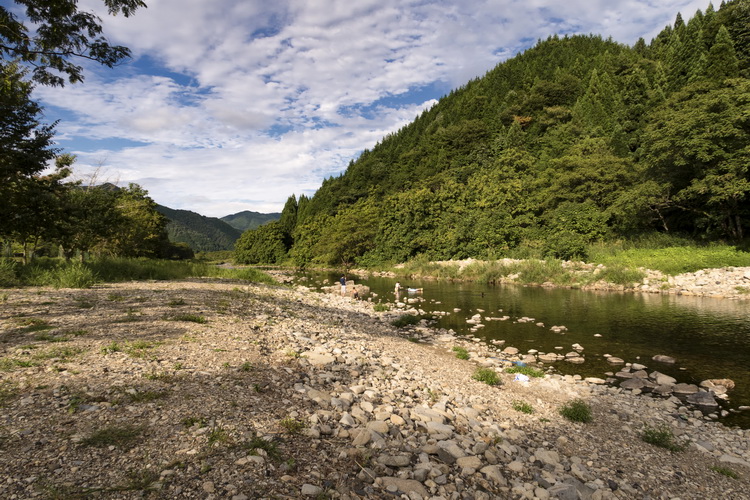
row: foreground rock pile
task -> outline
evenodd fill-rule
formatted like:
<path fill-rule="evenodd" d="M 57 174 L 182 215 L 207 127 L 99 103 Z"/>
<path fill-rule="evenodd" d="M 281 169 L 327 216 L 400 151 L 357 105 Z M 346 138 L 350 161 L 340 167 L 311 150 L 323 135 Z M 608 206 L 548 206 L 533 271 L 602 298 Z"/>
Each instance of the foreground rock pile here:
<path fill-rule="evenodd" d="M 750 432 L 722 427 L 684 406 L 679 399 L 637 396 L 634 391 L 552 374 L 520 383 L 494 359 L 490 347 L 418 326 L 400 331 L 389 324 L 396 313 L 373 313 L 370 303 L 286 288 L 198 281 L 109 285 L 90 290 L 5 290 L 0 312 L 0 498 L 235 498 L 390 498 L 479 499 L 502 498 L 622 499 L 629 498 L 750 498 Z M 668 428 L 686 449 L 678 454 L 646 443 L 639 437 L 647 426 Z M 592 423 L 571 423 L 558 413 L 562 405 L 580 397 L 593 407 Z M 502 383 L 494 387 L 472 379 L 479 365 L 497 371 Z M 459 345 L 469 353 L 469 360 L 457 359 L 451 350 Z"/>

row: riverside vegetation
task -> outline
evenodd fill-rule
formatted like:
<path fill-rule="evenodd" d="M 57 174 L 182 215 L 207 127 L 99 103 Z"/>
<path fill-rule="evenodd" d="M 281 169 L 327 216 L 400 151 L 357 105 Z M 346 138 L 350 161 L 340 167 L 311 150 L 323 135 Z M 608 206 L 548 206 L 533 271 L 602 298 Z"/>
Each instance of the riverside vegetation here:
<path fill-rule="evenodd" d="M 431 498 L 435 499 L 548 498 L 628 499 L 633 498 L 750 498 L 750 431 L 727 428 L 686 407 L 678 398 L 654 398 L 577 377 L 546 374 L 499 359 L 493 347 L 427 327 L 425 321 L 392 326 L 403 311 L 375 311 L 372 303 L 306 289 L 215 278 L 194 278 L 179 280 L 100 284 L 84 289 L 37 287 L 3 289 L 0 304 L 0 406 L 0 495 L 4 498 L 315 498 Z M 515 379 L 519 372 L 530 376 L 526 383 Z"/>

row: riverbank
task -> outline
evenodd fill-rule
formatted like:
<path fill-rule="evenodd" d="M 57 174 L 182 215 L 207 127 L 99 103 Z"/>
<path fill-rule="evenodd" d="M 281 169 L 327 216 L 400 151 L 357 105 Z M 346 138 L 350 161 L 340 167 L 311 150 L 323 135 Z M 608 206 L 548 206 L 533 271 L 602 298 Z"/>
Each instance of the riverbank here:
<path fill-rule="evenodd" d="M 489 281 L 505 284 L 531 284 L 548 287 L 567 287 L 588 290 L 619 291 L 726 298 L 736 300 L 750 300 L 750 267 L 726 267 L 700 270 L 672 276 L 657 270 L 642 268 L 628 270 L 620 267 L 614 268 L 603 265 L 574 261 L 533 261 L 513 259 L 502 259 L 495 261 L 483 261 L 472 259 L 454 261 L 435 261 L 426 266 L 413 268 L 405 264 L 397 265 L 395 271 L 375 272 L 363 269 L 352 271 L 359 275 L 404 276 L 411 278 Z M 613 277 L 617 277 L 617 281 L 612 281 Z"/>
<path fill-rule="evenodd" d="M 654 398 L 576 378 L 551 375 L 517 383 L 489 347 L 422 326 L 400 331 L 390 324 L 396 313 L 374 312 L 369 302 L 275 286 L 194 280 L 103 285 L 88 290 L 14 289 L 0 291 L 0 406 L 1 498 L 79 498 L 97 494 L 105 498 L 395 498 L 606 498 L 750 498 L 750 431 L 726 428 L 684 407 L 677 398 Z M 687 449 L 676 454 L 639 439 L 647 425 L 668 428 Z M 579 397 L 591 405 L 594 419 L 588 424 L 570 422 L 560 415 L 559 407 Z M 479 365 L 496 370 L 503 384 L 492 387 L 472 378 Z M 457 359 L 452 348 L 466 348 L 469 360 Z"/>

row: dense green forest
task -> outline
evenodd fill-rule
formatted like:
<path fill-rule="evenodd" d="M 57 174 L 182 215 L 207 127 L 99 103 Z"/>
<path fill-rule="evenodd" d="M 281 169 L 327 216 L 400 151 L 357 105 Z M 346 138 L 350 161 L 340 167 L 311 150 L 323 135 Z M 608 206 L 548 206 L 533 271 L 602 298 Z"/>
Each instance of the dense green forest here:
<path fill-rule="evenodd" d="M 238 213 L 221 217 L 221 220 L 240 231 L 240 233 L 250 229 L 255 229 L 266 223 L 278 220 L 282 214 L 278 213 L 262 213 L 251 211 L 243 211 Z"/>
<path fill-rule="evenodd" d="M 166 228 L 170 241 L 185 244 L 197 252 L 208 252 L 226 250 L 233 250 L 235 241 L 241 236 L 241 231 L 233 227 L 220 219 L 212 217 L 206 217 L 192 211 L 172 209 L 158 204 L 155 209 L 169 219 Z"/>
<path fill-rule="evenodd" d="M 592 242 L 643 237 L 657 232 L 701 241 L 748 242 L 750 202 L 750 0 L 734 0 L 696 14 L 686 22 L 680 14 L 649 43 L 640 38 L 632 47 L 598 36 L 552 36 L 447 95 L 408 125 L 363 152 L 340 176 L 325 180 L 313 197 L 289 197 L 280 220 L 245 233 L 236 244 L 237 260 L 248 263 L 292 261 L 301 267 L 309 263 L 373 265 L 415 258 L 449 259 L 527 254 L 560 258 L 583 257 Z"/>

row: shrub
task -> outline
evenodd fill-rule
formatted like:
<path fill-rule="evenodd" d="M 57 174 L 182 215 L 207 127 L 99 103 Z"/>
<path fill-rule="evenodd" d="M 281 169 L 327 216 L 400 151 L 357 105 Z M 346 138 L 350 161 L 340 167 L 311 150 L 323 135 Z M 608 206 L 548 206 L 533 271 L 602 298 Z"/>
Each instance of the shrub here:
<path fill-rule="evenodd" d="M 527 366 L 515 366 L 505 369 L 505 372 L 511 374 L 519 373 L 531 377 L 540 378 L 544 378 L 544 371 Z"/>
<path fill-rule="evenodd" d="M 474 373 L 472 377 L 473 379 L 487 384 L 492 386 L 501 384 L 501 381 L 497 373 L 493 369 L 489 368 L 479 367 Z"/>
<path fill-rule="evenodd" d="M 17 273 L 17 266 L 16 262 L 10 259 L 0 259 L 0 288 L 7 288 L 15 286 L 19 284 Z"/>
<path fill-rule="evenodd" d="M 532 414 L 534 411 L 533 407 L 529 404 L 523 401 L 517 400 L 512 401 L 512 407 L 517 411 L 527 414 Z"/>
<path fill-rule="evenodd" d="M 561 415 L 569 421 L 585 423 L 592 421 L 592 413 L 590 405 L 581 399 L 575 399 L 568 402 L 561 407 L 559 411 Z"/>
<path fill-rule="evenodd" d="M 291 417 L 287 417 L 279 421 L 279 425 L 289 434 L 298 434 L 305 428 L 305 424 L 301 421 Z"/>
<path fill-rule="evenodd" d="M 466 360 L 470 359 L 470 356 L 468 352 L 465 348 L 458 346 L 454 346 L 452 349 L 456 356 L 456 358 Z"/>
<path fill-rule="evenodd" d="M 641 436 L 642 440 L 652 445 L 667 449 L 673 452 L 677 452 L 684 451 L 687 447 L 687 442 L 681 442 L 677 440 L 669 426 L 665 424 L 662 424 L 655 427 L 648 425 L 645 426 Z"/>

